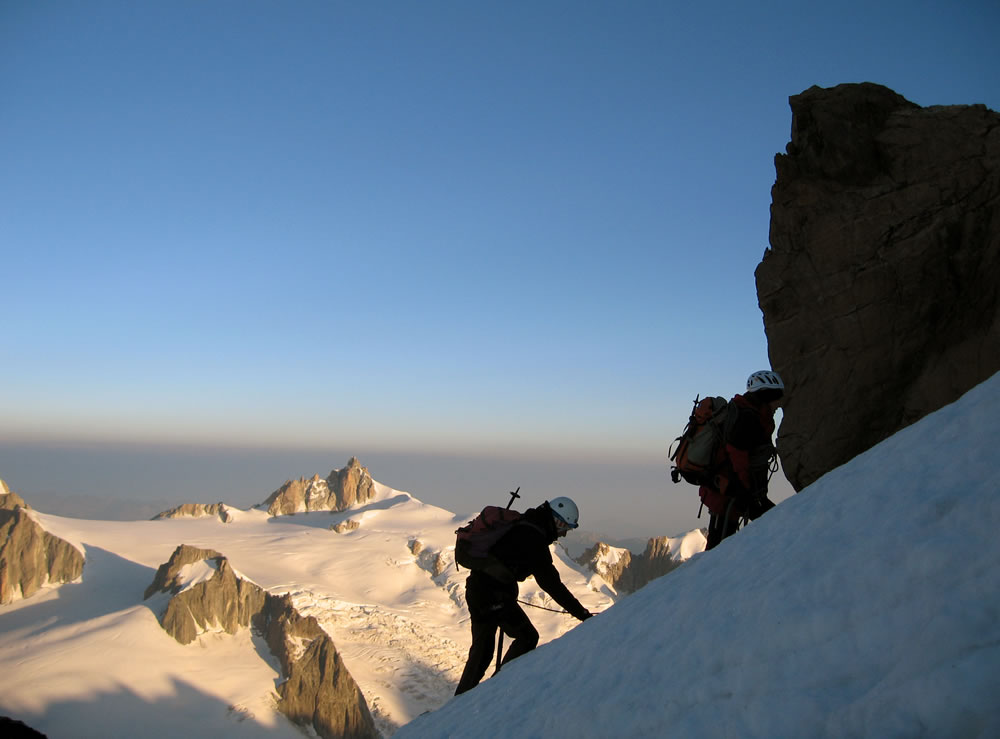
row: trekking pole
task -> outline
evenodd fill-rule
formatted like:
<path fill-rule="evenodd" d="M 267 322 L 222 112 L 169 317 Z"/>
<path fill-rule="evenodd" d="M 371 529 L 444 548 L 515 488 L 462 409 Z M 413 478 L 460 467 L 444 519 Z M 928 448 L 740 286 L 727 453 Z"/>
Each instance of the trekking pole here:
<path fill-rule="evenodd" d="M 498 635 L 497 652 L 496 665 L 494 675 L 498 673 L 501 669 L 502 655 L 503 638 L 504 634 L 502 626 L 498 629 L 499 633 Z"/>
<path fill-rule="evenodd" d="M 494 674 L 498 673 L 501 668 L 503 640 L 504 632 L 501 626 L 498 633 L 496 667 Z M 511 498 L 506 507 L 508 511 L 516 498 L 520 498 L 519 494 L 520 486 L 518 486 L 515 491 L 510 491 Z"/>
<path fill-rule="evenodd" d="M 503 627 L 501 626 L 499 630 L 500 632 L 497 636 L 497 668 L 492 672 L 495 676 L 500 670 L 500 663 L 503 658 Z M 517 489 L 510 492 L 510 499 L 507 503 L 507 510 L 509 511 L 511 506 L 514 505 L 514 501 L 521 497 L 518 493 L 521 491 L 521 486 L 518 484 Z"/>

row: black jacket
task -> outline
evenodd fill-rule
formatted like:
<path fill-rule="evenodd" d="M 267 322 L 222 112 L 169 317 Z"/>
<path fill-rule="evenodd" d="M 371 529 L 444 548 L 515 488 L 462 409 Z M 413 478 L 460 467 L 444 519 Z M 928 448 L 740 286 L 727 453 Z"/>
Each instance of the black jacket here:
<path fill-rule="evenodd" d="M 776 452 L 770 439 L 774 431 L 773 415 L 763 404 L 754 401 L 754 397 L 737 395 L 731 400 L 738 413 L 736 420 L 727 438 L 726 453 L 729 465 L 727 495 L 734 498 L 745 508 L 749 518 L 754 519 L 774 505 L 767 497 L 770 466 Z"/>
<path fill-rule="evenodd" d="M 522 582 L 532 575 L 540 587 L 570 614 L 581 620 L 590 615 L 586 608 L 574 597 L 562 582 L 554 565 L 549 547 L 558 537 L 552 512 L 547 503 L 537 508 L 527 510 L 522 517 L 490 550 L 490 554 L 498 558 L 510 571 L 516 581 Z M 509 587 L 496 580 L 496 593 L 510 593 Z M 473 571 L 473 577 L 495 579 L 483 572 Z M 516 599 L 516 588 L 513 595 Z"/>

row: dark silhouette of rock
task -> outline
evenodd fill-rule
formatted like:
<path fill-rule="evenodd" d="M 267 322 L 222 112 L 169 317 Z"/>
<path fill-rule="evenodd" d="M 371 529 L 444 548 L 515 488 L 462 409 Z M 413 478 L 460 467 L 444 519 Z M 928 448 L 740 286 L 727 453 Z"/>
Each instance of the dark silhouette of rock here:
<path fill-rule="evenodd" d="M 226 504 L 222 502 L 212 504 L 187 503 L 157 514 L 151 520 L 171 519 L 189 517 L 217 517 L 226 524 L 232 520 L 232 516 Z"/>
<path fill-rule="evenodd" d="M 7 717 L 0 716 L 0 735 L 5 739 L 47 739 L 46 735 L 30 727 L 21 721 Z"/>
<path fill-rule="evenodd" d="M 318 474 L 308 481 L 304 478 L 288 481 L 268 497 L 260 507 L 266 507 L 269 514 L 273 516 L 315 511 L 341 511 L 357 503 L 364 502 L 375 496 L 374 483 L 368 469 L 362 466 L 356 457 L 351 457 L 347 466 L 339 470 L 333 470 L 327 478 L 323 480 Z"/>
<path fill-rule="evenodd" d="M 72 582 L 82 575 L 84 560 L 82 553 L 66 541 L 47 532 L 33 520 L 26 507 L 17 505 L 12 509 L 0 509 L 0 603 L 7 604 L 20 597 L 28 598 L 46 584 Z M 4 498 L 15 494 L 7 493 Z"/>
<path fill-rule="evenodd" d="M 951 402 L 1000 369 L 1000 115 L 981 105 L 920 107 L 883 86 L 867 83 L 810 89 L 791 98 L 792 130 L 786 153 L 775 156 L 777 176 L 772 192 L 770 246 L 755 274 L 772 367 L 783 376 L 788 391 L 777 443 L 785 474 L 797 490 L 920 418 Z"/>
<path fill-rule="evenodd" d="M 294 722 L 312 727 L 320 737 L 379 737 L 374 722 L 362 693 L 343 663 L 332 641 L 313 617 L 299 615 L 289 595 L 275 596 L 237 574 L 224 556 L 215 551 L 180 545 L 167 562 L 159 567 L 153 582 L 144 592 L 147 599 L 157 593 L 171 593 L 171 597 L 162 613 L 157 614 L 163 628 L 182 644 L 190 644 L 205 629 L 219 628 L 233 635 L 241 628 L 250 627 L 264 636 L 270 650 L 278 659 L 285 680 L 279 687 L 279 709 Z"/>

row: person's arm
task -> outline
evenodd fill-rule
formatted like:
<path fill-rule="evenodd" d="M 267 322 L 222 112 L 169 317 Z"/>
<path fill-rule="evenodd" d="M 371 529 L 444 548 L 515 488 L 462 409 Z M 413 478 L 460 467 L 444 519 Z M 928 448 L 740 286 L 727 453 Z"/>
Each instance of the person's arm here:
<path fill-rule="evenodd" d="M 593 616 L 570 592 L 562 582 L 554 565 L 550 560 L 546 563 L 541 565 L 533 573 L 536 581 L 541 588 L 547 593 L 563 608 L 569 613 L 581 621 Z"/>

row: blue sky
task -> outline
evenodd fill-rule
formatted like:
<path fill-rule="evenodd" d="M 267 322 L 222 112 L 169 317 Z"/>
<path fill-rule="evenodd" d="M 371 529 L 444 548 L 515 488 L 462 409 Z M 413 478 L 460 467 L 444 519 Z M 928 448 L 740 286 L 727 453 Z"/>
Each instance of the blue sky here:
<path fill-rule="evenodd" d="M 995 2 L 778 3 L 558 2 L 519 3 L 13 2 L 0 3 L 0 241 L 3 256 L 0 475 L 21 492 L 55 486 L 18 450 L 27 445 L 163 445 L 412 454 L 658 467 L 695 394 L 738 392 L 748 373 L 769 364 L 752 274 L 767 245 L 774 154 L 784 150 L 791 126 L 788 97 L 814 85 L 878 81 L 920 105 L 983 103 L 1000 110 L 1000 5 Z M 636 516 L 661 515 L 636 493 Z M 581 498 L 607 494 L 574 487 Z M 289 469 L 286 476 L 330 471 Z"/>

